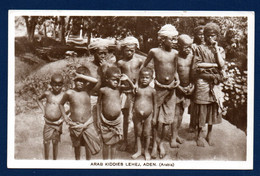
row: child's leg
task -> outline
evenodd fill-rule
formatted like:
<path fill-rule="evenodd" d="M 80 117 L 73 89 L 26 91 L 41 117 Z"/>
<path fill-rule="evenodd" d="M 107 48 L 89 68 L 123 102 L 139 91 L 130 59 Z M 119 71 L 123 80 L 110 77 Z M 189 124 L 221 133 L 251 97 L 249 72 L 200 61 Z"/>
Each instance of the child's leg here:
<path fill-rule="evenodd" d="M 176 140 L 178 135 L 178 121 L 181 111 L 181 103 L 177 103 L 179 104 L 176 104 L 175 109 L 175 116 L 173 118 L 173 123 L 171 125 L 171 133 L 172 137 L 171 139 L 170 146 L 173 148 L 179 148 L 179 145 Z"/>
<path fill-rule="evenodd" d="M 151 158 L 151 156 L 149 152 L 150 141 L 151 137 L 152 125 L 152 114 L 144 121 L 143 132 L 145 139 L 145 150 L 144 148 L 145 154 L 145 158 L 146 160 L 150 160 Z"/>
<path fill-rule="evenodd" d="M 164 140 L 165 128 L 165 124 L 159 123 L 159 127 L 161 132 L 160 138 L 159 149 L 159 153 L 160 151 L 159 156 L 160 158 L 164 158 L 166 154 L 164 146 Z"/>
<path fill-rule="evenodd" d="M 103 143 L 103 159 L 105 160 L 109 159 L 109 149 L 108 145 L 107 145 Z"/>
<path fill-rule="evenodd" d="M 145 139 L 145 158 L 146 160 L 150 160 L 151 158 L 151 156 L 149 152 L 150 140 L 151 139 L 150 136 L 146 136 Z"/>
<path fill-rule="evenodd" d="M 128 145 L 127 139 L 128 137 L 128 124 L 129 118 L 128 120 L 129 114 L 129 110 L 128 108 L 124 108 L 123 110 L 122 108 L 123 118 L 124 116 L 123 123 L 123 136 L 124 138 L 122 146 L 120 148 L 121 151 L 125 151 Z"/>
<path fill-rule="evenodd" d="M 204 143 L 205 139 L 203 137 L 203 132 L 202 127 L 198 127 L 198 133 L 197 142 L 197 146 L 201 147 L 205 147 L 205 141 Z"/>
<path fill-rule="evenodd" d="M 112 145 L 111 146 L 111 151 L 110 158 L 111 160 L 115 159 L 116 149 L 116 144 Z"/>
<path fill-rule="evenodd" d="M 142 150 L 141 142 L 142 128 L 142 124 L 141 120 L 136 117 L 134 117 L 134 123 L 136 136 L 136 140 L 137 152 L 133 155 L 132 156 L 133 160 L 134 159 L 138 158 L 141 154 L 141 148 Z"/>
<path fill-rule="evenodd" d="M 80 160 L 80 146 L 76 146 L 78 147 L 74 147 L 75 158 L 76 160 Z"/>
<path fill-rule="evenodd" d="M 58 151 L 58 141 L 57 140 L 53 140 L 52 142 L 53 146 L 53 160 L 56 160 L 57 159 Z"/>
<path fill-rule="evenodd" d="M 49 155 L 50 143 L 49 141 L 45 141 L 43 142 L 44 144 L 44 152 L 45 160 L 48 160 L 49 159 Z"/>
<path fill-rule="evenodd" d="M 90 160 L 91 158 L 91 154 L 89 149 L 86 143 L 85 145 L 85 150 L 86 156 L 86 160 Z"/>
<path fill-rule="evenodd" d="M 180 137 L 178 133 L 183 119 L 184 109 L 184 102 L 182 102 L 180 107 L 179 110 L 179 115 L 177 119 L 178 119 L 177 126 L 177 136 L 176 141 L 181 144 L 185 142 L 185 140 Z M 183 100 L 186 101 L 188 100 Z"/>
<path fill-rule="evenodd" d="M 157 158 L 158 142 L 157 144 L 158 140 L 158 136 L 157 129 L 158 124 L 157 126 L 153 126 L 152 128 L 153 136 L 153 146 L 151 156 L 154 160 L 155 159 Z"/>
<path fill-rule="evenodd" d="M 208 125 L 208 133 L 206 139 L 209 145 L 211 146 L 215 145 L 214 144 L 212 140 L 212 133 L 213 125 Z"/>

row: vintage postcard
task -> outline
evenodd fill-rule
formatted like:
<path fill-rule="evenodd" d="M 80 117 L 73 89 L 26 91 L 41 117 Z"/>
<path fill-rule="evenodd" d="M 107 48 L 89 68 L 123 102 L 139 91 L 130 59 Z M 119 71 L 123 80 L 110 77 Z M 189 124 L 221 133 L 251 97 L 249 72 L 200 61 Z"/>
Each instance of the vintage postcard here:
<path fill-rule="evenodd" d="M 9 10 L 8 59 L 8 168 L 119 169 L 226 169 L 247 170 L 253 169 L 254 85 L 254 12 L 200 11 L 83 11 L 42 10 Z"/>

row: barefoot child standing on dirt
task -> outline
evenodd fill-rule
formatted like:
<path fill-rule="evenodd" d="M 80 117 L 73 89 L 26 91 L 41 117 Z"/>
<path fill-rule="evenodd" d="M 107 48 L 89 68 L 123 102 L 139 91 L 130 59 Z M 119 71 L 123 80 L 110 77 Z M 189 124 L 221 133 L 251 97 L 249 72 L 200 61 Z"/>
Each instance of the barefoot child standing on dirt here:
<path fill-rule="evenodd" d="M 153 59 L 154 63 L 155 77 L 155 87 L 157 96 L 158 116 L 158 121 L 157 130 L 155 127 L 154 134 L 154 139 L 153 148 L 151 156 L 153 158 L 157 158 L 157 150 L 158 146 L 157 141 L 157 137 L 159 134 L 159 146 L 160 158 L 163 158 L 166 154 L 164 147 L 164 136 L 165 126 L 168 125 L 174 126 L 173 125 L 175 115 L 175 111 L 176 99 L 175 89 L 179 84 L 179 78 L 177 72 L 177 58 L 178 50 L 172 49 L 173 45 L 177 43 L 177 39 L 178 33 L 175 27 L 169 24 L 164 25 L 158 33 L 158 38 L 160 42 L 160 47 L 151 49 L 148 54 L 148 56 L 144 64 L 145 67 Z"/>
<path fill-rule="evenodd" d="M 179 147 L 179 143 L 181 144 L 185 141 L 179 137 L 178 132 L 179 129 L 182 121 L 185 108 L 188 108 L 190 104 L 190 96 L 192 93 L 194 89 L 194 85 L 192 82 L 192 72 L 193 54 L 192 49 L 192 45 L 193 41 L 192 40 L 188 35 L 183 34 L 179 36 L 178 40 L 178 44 L 179 52 L 177 58 L 177 71 L 179 76 L 180 82 L 180 83 L 176 90 L 177 101 L 176 103 L 175 116 L 172 131 L 172 137 L 170 145 L 171 147 L 175 148 Z"/>
<path fill-rule="evenodd" d="M 96 84 L 98 80 L 89 76 L 90 74 L 88 69 L 84 66 L 80 66 L 76 71 L 80 75 L 77 74 L 74 80 L 75 84 L 75 88 L 67 90 L 62 99 L 60 103 L 60 109 L 65 120 L 69 127 L 70 134 L 75 154 L 75 159 L 80 161 L 80 147 L 83 146 L 85 147 L 86 157 L 87 161 L 91 159 L 91 155 L 97 154 L 101 150 L 100 144 L 100 140 L 97 132 L 94 126 L 93 119 L 91 111 L 90 92 L 91 90 L 87 89 L 91 82 L 92 83 Z M 71 113 L 69 118 L 65 112 L 64 105 L 68 101 L 70 105 L 70 111 Z"/>
<path fill-rule="evenodd" d="M 194 100 L 194 106 L 192 111 L 192 115 L 196 118 L 196 123 L 198 127 L 197 145 L 203 147 L 208 143 L 209 145 L 213 145 L 212 135 L 212 131 L 213 125 L 221 122 L 221 116 L 220 107 L 218 103 L 218 94 L 214 91 L 216 86 L 220 83 L 222 77 L 221 72 L 224 67 L 225 61 L 224 63 L 225 54 L 224 49 L 218 45 L 217 39 L 220 31 L 220 29 L 218 25 L 214 23 L 209 23 L 205 25 L 204 30 L 205 46 L 204 44 L 197 47 L 195 51 L 195 56 L 194 60 L 196 73 L 195 88 L 193 102 Z M 202 128 L 207 122 L 208 126 L 208 130 L 205 142 L 204 138 Z"/>
<path fill-rule="evenodd" d="M 134 37 L 130 36 L 125 38 L 120 42 L 120 47 L 123 54 L 123 58 L 117 62 L 117 64 L 121 71 L 121 73 L 126 74 L 133 83 L 136 84 L 138 79 L 138 75 L 141 67 L 142 66 L 144 61 L 139 57 L 135 54 L 135 50 L 138 48 L 139 44 L 138 40 Z M 128 146 L 127 137 L 128 139 L 128 130 L 129 120 L 132 120 L 132 114 L 131 110 L 133 105 L 133 93 L 132 88 L 129 84 L 128 82 L 123 82 L 122 80 L 121 85 L 121 87 L 125 96 L 125 101 L 123 101 L 122 110 L 124 118 L 123 127 L 123 133 L 124 133 L 123 137 L 124 139 L 123 144 L 120 149 L 124 151 Z"/>
<path fill-rule="evenodd" d="M 120 95 L 121 97 L 121 92 L 119 88 L 120 79 L 125 81 L 127 76 L 122 77 L 119 68 L 115 67 L 110 67 L 106 72 L 106 80 L 107 86 L 100 88 L 98 99 L 97 108 L 97 125 L 100 131 L 103 141 L 103 159 L 107 160 L 108 159 L 114 159 L 115 155 L 116 146 L 118 142 L 122 139 L 123 135 L 123 117 L 121 109 L 121 102 Z"/>
<path fill-rule="evenodd" d="M 53 151 L 53 159 L 55 160 L 57 159 L 58 151 L 58 143 L 60 140 L 60 136 L 62 132 L 62 125 L 63 121 L 62 114 L 59 108 L 59 104 L 64 94 L 64 92 L 62 92 L 63 82 L 63 78 L 61 74 L 56 74 L 52 75 L 50 84 L 53 90 L 49 91 L 45 91 L 43 95 L 42 95 L 36 99 L 37 103 L 43 112 L 44 116 L 45 123 L 43 131 L 44 154 L 46 160 L 50 159 L 49 158 L 50 141 L 52 141 Z M 43 103 L 40 100 L 46 99 L 46 103 L 44 107 Z"/>
<path fill-rule="evenodd" d="M 153 75 L 153 71 L 151 68 L 147 67 L 143 67 L 140 72 L 140 75 L 138 83 L 139 88 L 136 88 L 135 93 L 135 97 L 133 109 L 133 116 L 135 135 L 136 133 L 137 152 L 131 157 L 134 159 L 138 158 L 142 153 L 142 144 L 141 140 L 142 134 L 143 134 L 145 141 L 145 159 L 148 160 L 151 158 L 149 150 L 151 134 L 152 134 L 152 122 L 155 126 L 157 122 L 156 111 L 157 111 L 156 98 L 156 92 L 154 88 L 153 88 L 149 85 L 152 80 Z"/>

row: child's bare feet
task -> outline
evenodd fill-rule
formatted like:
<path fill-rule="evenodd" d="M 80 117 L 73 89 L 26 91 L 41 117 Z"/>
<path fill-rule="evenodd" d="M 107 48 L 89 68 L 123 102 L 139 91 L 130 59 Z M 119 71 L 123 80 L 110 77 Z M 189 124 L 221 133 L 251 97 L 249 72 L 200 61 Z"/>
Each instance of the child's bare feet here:
<path fill-rule="evenodd" d="M 150 155 L 149 151 L 145 151 L 145 158 L 146 160 L 150 160 L 151 159 L 151 155 Z"/>
<path fill-rule="evenodd" d="M 124 142 L 119 148 L 120 151 L 126 151 L 127 149 L 127 145 L 128 147 L 127 143 Z"/>
<path fill-rule="evenodd" d="M 195 129 L 191 127 L 188 129 L 189 134 L 190 133 L 192 133 L 196 132 L 196 129 Z"/>
<path fill-rule="evenodd" d="M 206 141 L 208 142 L 209 146 L 214 146 L 215 145 L 211 138 L 210 137 L 206 137 Z"/>
<path fill-rule="evenodd" d="M 141 157 L 141 151 L 137 151 L 133 156 L 132 154 L 132 159 L 137 159 L 140 155 Z"/>
<path fill-rule="evenodd" d="M 151 155 L 151 158 L 156 159 L 158 154 L 157 151 L 157 144 L 156 147 L 153 147 Z"/>
<path fill-rule="evenodd" d="M 200 136 L 197 140 L 197 146 L 201 147 L 205 147 L 205 139 L 201 137 Z"/>
<path fill-rule="evenodd" d="M 176 141 L 181 144 L 182 144 L 186 141 L 183 139 L 179 136 L 177 136 Z"/>
<path fill-rule="evenodd" d="M 166 153 L 164 148 L 163 143 L 160 143 L 159 147 L 159 151 L 160 155 L 159 156 L 161 159 L 165 157 Z"/>
<path fill-rule="evenodd" d="M 179 145 L 175 139 L 172 139 L 170 143 L 170 147 L 173 148 L 179 148 Z"/>

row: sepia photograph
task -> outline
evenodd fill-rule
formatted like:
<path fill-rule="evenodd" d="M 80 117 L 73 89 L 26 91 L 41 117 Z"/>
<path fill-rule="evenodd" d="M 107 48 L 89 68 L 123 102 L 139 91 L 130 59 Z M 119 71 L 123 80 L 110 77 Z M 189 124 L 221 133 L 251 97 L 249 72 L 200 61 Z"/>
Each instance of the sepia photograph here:
<path fill-rule="evenodd" d="M 180 11 L 96 11 L 28 10 L 9 10 L 8 47 L 8 168 L 32 168 L 131 169 L 253 169 L 254 85 L 254 12 Z"/>

